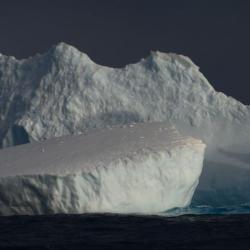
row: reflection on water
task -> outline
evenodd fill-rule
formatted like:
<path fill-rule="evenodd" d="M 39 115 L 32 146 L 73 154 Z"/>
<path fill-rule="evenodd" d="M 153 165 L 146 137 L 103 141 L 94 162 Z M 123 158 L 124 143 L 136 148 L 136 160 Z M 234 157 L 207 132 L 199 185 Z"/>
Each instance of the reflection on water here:
<path fill-rule="evenodd" d="M 163 215 L 168 216 L 176 216 L 192 214 L 195 215 L 203 215 L 208 214 L 215 215 L 242 214 L 250 214 L 250 203 L 245 203 L 247 204 L 243 204 L 235 206 L 226 206 L 216 207 L 204 205 L 195 206 L 191 206 L 184 208 L 175 208 L 167 211 L 163 213 Z"/>

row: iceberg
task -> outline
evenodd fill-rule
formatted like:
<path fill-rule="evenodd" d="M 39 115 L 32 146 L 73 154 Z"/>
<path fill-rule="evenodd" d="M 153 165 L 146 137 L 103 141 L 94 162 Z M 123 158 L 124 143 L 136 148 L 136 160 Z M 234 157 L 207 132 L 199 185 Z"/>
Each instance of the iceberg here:
<path fill-rule="evenodd" d="M 210 205 L 236 205 L 250 201 L 250 167 L 250 107 L 215 90 L 200 71 L 198 67 L 187 57 L 171 53 L 153 52 L 147 57 L 134 64 L 130 64 L 122 68 L 112 68 L 96 64 L 85 54 L 73 47 L 64 43 L 60 43 L 50 49 L 47 53 L 20 60 L 8 56 L 0 55 L 0 147 L 4 148 L 10 146 L 68 135 L 76 135 L 90 128 L 102 128 L 119 124 L 128 124 L 132 122 L 171 122 L 181 133 L 201 140 L 207 145 L 204 168 L 194 199 L 195 204 Z"/>
<path fill-rule="evenodd" d="M 201 141 L 190 137 L 180 135 L 174 127 L 166 123 L 139 123 L 120 127 L 113 127 L 102 129 L 91 129 L 80 135 L 53 138 L 45 141 L 8 148 L 0 151 L 0 214 L 3 215 L 71 213 L 100 212 L 135 213 L 155 214 L 177 207 L 184 207 L 189 205 L 198 182 L 202 169 L 205 146 Z"/>

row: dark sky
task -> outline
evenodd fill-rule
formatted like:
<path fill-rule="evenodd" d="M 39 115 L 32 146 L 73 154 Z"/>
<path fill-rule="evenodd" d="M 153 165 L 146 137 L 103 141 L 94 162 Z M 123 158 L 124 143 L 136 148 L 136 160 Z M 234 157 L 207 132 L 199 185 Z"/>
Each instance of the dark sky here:
<path fill-rule="evenodd" d="M 71 44 L 87 54 L 96 62 L 100 64 L 119 67 L 138 60 L 149 55 L 150 50 L 156 50 L 179 53 L 189 56 L 196 64 L 200 66 L 201 70 L 216 89 L 234 97 L 246 104 L 250 104 L 250 0 L 172 0 L 159 1 L 155 0 L 127 1 L 123 0 L 65 0 L 0 0 L 0 52 L 9 55 L 13 55 L 18 58 L 22 58 L 33 55 L 37 52 L 45 52 L 53 45 L 61 41 Z"/>

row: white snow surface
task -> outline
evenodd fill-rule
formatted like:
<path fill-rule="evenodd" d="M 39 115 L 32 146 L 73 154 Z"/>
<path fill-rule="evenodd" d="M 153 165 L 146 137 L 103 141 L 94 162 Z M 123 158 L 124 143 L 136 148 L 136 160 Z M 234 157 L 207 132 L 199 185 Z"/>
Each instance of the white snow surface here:
<path fill-rule="evenodd" d="M 69 136 L 51 139 L 45 141 L 8 148 L 0 151 L 0 215 L 25 214 L 68 213 L 99 212 L 140 213 L 157 213 L 177 207 L 183 207 L 189 205 L 201 173 L 205 146 L 200 140 L 180 135 L 175 128 L 166 123 L 146 123 L 142 124 L 132 124 L 122 127 L 115 127 L 88 131 L 85 135 Z"/>
<path fill-rule="evenodd" d="M 98 128 L 110 126 L 117 124 L 128 124 L 132 122 L 145 122 L 166 121 L 171 122 L 183 133 L 203 140 L 206 144 L 205 164 L 206 176 L 203 175 L 198 189 L 202 202 L 217 203 L 221 200 L 223 205 L 225 199 L 232 205 L 250 201 L 250 184 L 250 150 L 250 107 L 243 104 L 234 99 L 216 91 L 209 83 L 193 62 L 187 57 L 171 53 L 152 52 L 149 57 L 141 60 L 137 63 L 128 65 L 123 68 L 112 68 L 99 65 L 95 63 L 85 54 L 73 47 L 64 43 L 60 43 L 44 54 L 21 60 L 2 55 L 0 57 L 0 144 L 4 147 L 30 141 L 40 141 L 54 137 L 81 133 L 87 128 Z M 231 198 L 218 199 L 213 197 L 220 197 L 222 193 L 230 193 Z M 225 173 L 220 169 L 228 169 L 226 177 L 224 178 Z M 238 172 L 247 174 L 237 175 Z M 207 196 L 211 197 L 204 200 Z"/>

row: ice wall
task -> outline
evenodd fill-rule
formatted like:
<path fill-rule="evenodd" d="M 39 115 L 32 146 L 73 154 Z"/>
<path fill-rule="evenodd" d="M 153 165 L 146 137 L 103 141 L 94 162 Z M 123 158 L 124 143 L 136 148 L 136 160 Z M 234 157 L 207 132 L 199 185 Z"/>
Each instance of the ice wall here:
<path fill-rule="evenodd" d="M 99 212 L 140 213 L 159 213 L 175 207 L 183 207 L 189 205 L 201 173 L 205 146 L 201 141 L 188 137 L 182 136 L 172 127 L 165 123 L 132 124 L 121 128 L 117 127 L 99 130 L 90 130 L 85 135 L 62 137 L 48 140 L 44 142 L 23 145 L 6 149 L 0 151 L 0 215 L 27 214 L 70 213 Z"/>

